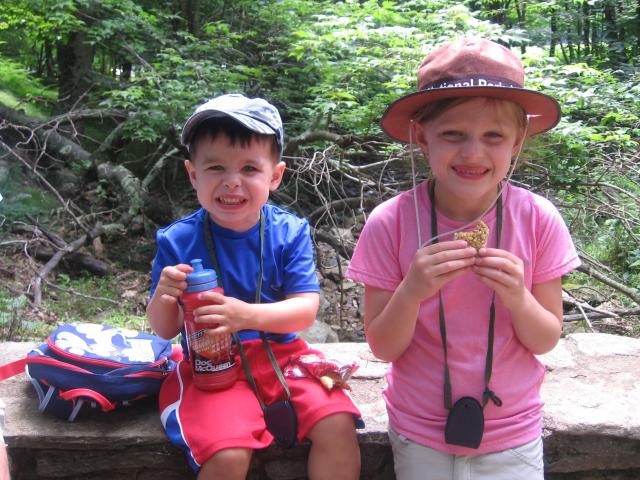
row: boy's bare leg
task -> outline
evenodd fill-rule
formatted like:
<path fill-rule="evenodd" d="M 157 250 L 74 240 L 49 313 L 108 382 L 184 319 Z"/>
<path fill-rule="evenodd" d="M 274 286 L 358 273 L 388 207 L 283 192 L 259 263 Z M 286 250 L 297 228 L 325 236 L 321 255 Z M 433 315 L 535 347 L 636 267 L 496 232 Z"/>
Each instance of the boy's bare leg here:
<path fill-rule="evenodd" d="M 207 460 L 201 468 L 198 475 L 198 480 L 244 480 L 248 472 L 253 451 L 251 449 L 237 448 L 229 448 L 220 451 Z"/>
<path fill-rule="evenodd" d="M 308 477 L 313 480 L 355 480 L 359 478 L 361 461 L 360 451 L 354 424 L 353 415 L 349 413 L 339 413 L 328 416 L 316 423 L 307 435 L 312 444 L 308 460 Z"/>

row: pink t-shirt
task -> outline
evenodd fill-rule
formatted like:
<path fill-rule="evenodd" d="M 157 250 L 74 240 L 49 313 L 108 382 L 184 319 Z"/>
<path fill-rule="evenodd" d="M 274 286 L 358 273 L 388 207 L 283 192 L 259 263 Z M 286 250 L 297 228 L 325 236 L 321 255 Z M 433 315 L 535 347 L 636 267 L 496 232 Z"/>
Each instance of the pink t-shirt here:
<path fill-rule="evenodd" d="M 480 448 L 476 450 L 447 444 L 444 440 L 444 429 L 448 412 L 444 405 L 444 364 L 438 312 L 439 304 L 437 295 L 422 303 L 413 338 L 407 349 L 389 368 L 383 396 L 387 405 L 390 425 L 399 433 L 419 443 L 444 452 L 462 454 L 495 452 L 527 443 L 541 434 L 541 402 L 539 393 L 545 369 L 534 355 L 517 340 L 508 312 L 497 297 L 493 365 L 490 387 L 504 404 L 498 408 L 490 400 L 484 410 L 485 430 Z M 519 187 L 508 185 L 503 192 L 503 218 L 501 247 L 524 260 L 526 287 L 558 278 L 579 266 L 580 262 L 567 228 L 558 211 L 548 200 Z M 490 306 L 492 292 L 470 272 L 444 285 L 442 289 L 447 331 L 448 359 L 451 376 L 453 402 L 464 396 L 471 396 L 482 402 Z M 394 291 L 408 271 L 418 245 L 413 194 L 413 189 L 394 197 L 375 208 L 362 231 L 347 272 L 349 278 L 367 285 Z M 422 237 L 423 243 L 430 238 L 430 204 L 426 181 L 417 187 Z M 495 207 L 482 218 L 490 229 L 489 247 L 496 245 L 496 211 Z M 453 231 L 463 225 L 438 213 L 438 233 Z M 446 235 L 441 241 L 452 239 Z"/>

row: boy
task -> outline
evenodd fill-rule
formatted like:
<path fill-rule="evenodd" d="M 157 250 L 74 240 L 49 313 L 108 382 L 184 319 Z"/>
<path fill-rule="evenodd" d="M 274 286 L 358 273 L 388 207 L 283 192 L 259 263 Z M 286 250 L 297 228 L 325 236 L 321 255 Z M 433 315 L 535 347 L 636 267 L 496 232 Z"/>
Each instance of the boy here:
<path fill-rule="evenodd" d="M 314 323 L 319 303 L 319 291 L 308 222 L 267 203 L 269 192 L 278 188 L 286 167 L 281 158 L 283 147 L 283 127 L 277 109 L 263 99 L 228 93 L 199 106 L 184 126 L 181 139 L 191 155 L 184 163 L 202 209 L 156 232 L 157 250 L 153 265 L 151 295 L 147 315 L 152 329 L 163 338 L 171 338 L 182 332 L 183 351 L 187 352 L 183 323 L 183 312 L 178 300 L 186 287 L 186 274 L 190 272 L 189 260 L 201 257 L 205 268 L 213 268 L 205 237 L 205 221 L 209 225 L 225 294 L 203 292 L 202 299 L 212 303 L 194 310 L 196 322 L 211 323 L 213 332 L 238 334 L 264 403 L 270 404 L 282 399 L 285 390 L 278 380 L 261 341 L 260 332 L 265 332 L 278 364 L 283 367 L 290 356 L 310 352 L 308 345 L 294 333 Z M 190 362 L 185 358 L 165 381 L 160 394 L 161 419 L 169 439 L 187 453 L 190 464 L 200 479 L 241 479 L 247 476 L 253 449 L 267 447 L 274 437 L 265 428 L 263 411 L 242 369 L 236 382 L 228 389 L 217 391 L 200 390 L 194 386 Z M 354 422 L 360 413 L 346 393 L 341 390 L 326 391 L 315 379 L 286 379 L 299 424 L 297 438 L 311 440 L 307 475 L 313 479 L 354 479 L 359 477 L 360 458 Z M 258 276 L 262 269 L 261 303 L 254 303 Z M 236 363 L 242 363 L 235 345 Z M 260 234 L 262 221 L 264 225 L 263 241 Z"/>

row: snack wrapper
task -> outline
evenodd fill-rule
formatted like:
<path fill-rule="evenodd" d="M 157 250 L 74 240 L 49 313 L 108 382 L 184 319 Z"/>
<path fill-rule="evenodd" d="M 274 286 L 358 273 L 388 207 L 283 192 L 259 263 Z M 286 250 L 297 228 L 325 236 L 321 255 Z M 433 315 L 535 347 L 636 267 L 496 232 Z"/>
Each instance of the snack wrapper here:
<path fill-rule="evenodd" d="M 342 364 L 335 360 L 325 358 L 318 354 L 304 354 L 300 355 L 292 356 L 284 369 L 284 375 L 290 378 L 309 378 L 316 379 L 328 390 L 335 388 L 343 388 L 350 391 L 351 389 L 347 381 L 359 366 L 355 361 L 347 364 Z"/>

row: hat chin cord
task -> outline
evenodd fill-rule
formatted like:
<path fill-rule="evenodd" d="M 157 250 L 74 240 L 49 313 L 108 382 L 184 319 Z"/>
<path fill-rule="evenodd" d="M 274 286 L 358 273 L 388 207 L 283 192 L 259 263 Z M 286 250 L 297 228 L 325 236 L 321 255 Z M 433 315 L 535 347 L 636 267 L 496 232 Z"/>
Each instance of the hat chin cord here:
<path fill-rule="evenodd" d="M 421 248 L 444 236 L 452 234 L 466 229 L 476 223 L 493 208 L 497 200 L 505 189 L 513 174 L 516 167 L 523 148 L 524 141 L 527 135 L 529 124 L 529 115 L 526 115 L 526 122 L 521 141 L 519 143 L 518 150 L 507 175 L 500 185 L 497 195 L 490 205 L 473 220 L 454 230 L 442 233 L 432 237 L 423 243 L 421 229 L 417 195 L 416 174 L 415 158 L 414 153 L 413 130 L 412 126 L 414 122 L 413 118 L 410 120 L 409 129 L 409 142 L 412 178 L 413 194 L 416 222 L 418 248 Z"/>

